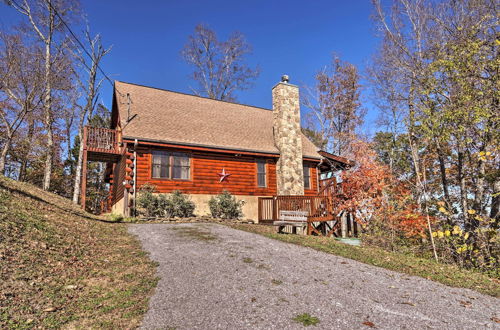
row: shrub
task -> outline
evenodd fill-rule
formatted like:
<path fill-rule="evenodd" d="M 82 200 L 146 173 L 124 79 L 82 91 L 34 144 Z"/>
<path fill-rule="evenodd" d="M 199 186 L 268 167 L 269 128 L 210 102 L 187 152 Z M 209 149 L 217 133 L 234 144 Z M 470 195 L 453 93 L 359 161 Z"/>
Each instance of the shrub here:
<path fill-rule="evenodd" d="M 108 217 L 108 221 L 113 222 L 120 222 L 124 219 L 123 215 L 119 214 L 111 213 Z"/>
<path fill-rule="evenodd" d="M 157 197 L 153 194 L 156 190 L 156 186 L 149 183 L 144 184 L 139 191 L 137 199 L 137 207 L 140 208 L 140 213 L 147 217 L 155 217 L 157 206 Z"/>
<path fill-rule="evenodd" d="M 112 214 L 108 215 L 108 221 L 118 223 L 118 222 L 129 223 L 133 223 L 137 222 L 137 219 L 134 217 L 124 217 L 124 216 L 120 214 L 110 213 Z"/>
<path fill-rule="evenodd" d="M 165 218 L 174 217 L 189 217 L 193 216 L 195 205 L 187 196 L 178 191 L 173 191 L 171 195 L 159 194 L 154 194 L 156 187 L 150 184 L 146 184 L 140 190 L 137 202 L 140 214 L 145 216 L 158 218 L 159 217 Z"/>
<path fill-rule="evenodd" d="M 243 214 L 242 207 L 245 202 L 238 200 L 227 191 L 223 191 L 221 194 L 212 197 L 208 202 L 212 217 L 226 219 L 237 219 L 241 218 Z"/>
<path fill-rule="evenodd" d="M 175 217 L 192 217 L 194 212 L 195 206 L 193 202 L 185 195 L 177 190 L 172 192 L 170 196 L 169 202 L 170 202 L 169 208 L 170 216 Z"/>

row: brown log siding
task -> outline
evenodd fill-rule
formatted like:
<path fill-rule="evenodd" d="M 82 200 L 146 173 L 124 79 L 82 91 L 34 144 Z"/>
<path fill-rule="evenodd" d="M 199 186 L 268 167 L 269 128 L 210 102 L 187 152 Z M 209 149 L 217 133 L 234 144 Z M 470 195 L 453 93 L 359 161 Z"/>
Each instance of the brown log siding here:
<path fill-rule="evenodd" d="M 266 158 L 243 155 L 238 156 L 219 153 L 193 150 L 189 151 L 171 148 L 151 148 L 139 148 L 137 154 L 137 184 L 138 188 L 148 182 L 156 185 L 158 192 L 168 193 L 176 189 L 189 194 L 217 194 L 225 190 L 235 195 L 271 196 L 276 194 L 276 158 Z M 186 153 L 190 155 L 190 180 L 152 179 L 152 150 L 166 150 Z M 267 187 L 257 187 L 257 159 L 266 159 Z M 318 187 L 316 163 L 308 162 L 311 166 L 311 189 L 306 190 L 305 195 L 316 195 Z M 232 174 L 220 184 L 218 174 L 224 168 L 226 172 Z"/>

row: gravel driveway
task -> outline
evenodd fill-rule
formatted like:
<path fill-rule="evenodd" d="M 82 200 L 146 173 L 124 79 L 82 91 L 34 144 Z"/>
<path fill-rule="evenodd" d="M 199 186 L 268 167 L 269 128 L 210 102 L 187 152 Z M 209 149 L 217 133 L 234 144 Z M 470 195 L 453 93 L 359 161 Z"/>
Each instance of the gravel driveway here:
<path fill-rule="evenodd" d="M 152 259 L 159 262 L 158 273 L 160 280 L 142 324 L 144 329 L 303 329 L 303 325 L 293 320 L 297 315 L 307 313 L 321 321 L 307 329 L 424 329 L 429 328 L 452 329 L 467 329 L 500 328 L 500 324 L 491 319 L 499 316 L 499 300 L 470 290 L 449 287 L 427 280 L 398 273 L 306 248 L 289 244 L 215 224 L 142 224 L 129 226 L 129 231 L 139 237 L 145 250 L 149 251 Z"/>

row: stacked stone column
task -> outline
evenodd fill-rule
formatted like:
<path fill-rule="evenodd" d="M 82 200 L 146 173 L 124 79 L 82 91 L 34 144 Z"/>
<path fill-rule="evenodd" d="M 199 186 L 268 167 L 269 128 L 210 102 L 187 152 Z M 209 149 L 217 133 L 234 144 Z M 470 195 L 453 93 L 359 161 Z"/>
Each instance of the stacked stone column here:
<path fill-rule="evenodd" d="M 278 195 L 304 195 L 303 162 L 300 116 L 300 109 L 299 90 L 297 86 L 288 83 L 286 78 L 272 89 L 273 102 L 273 116 L 274 138 L 275 144 L 280 152 L 280 157 L 277 164 L 277 190 Z"/>

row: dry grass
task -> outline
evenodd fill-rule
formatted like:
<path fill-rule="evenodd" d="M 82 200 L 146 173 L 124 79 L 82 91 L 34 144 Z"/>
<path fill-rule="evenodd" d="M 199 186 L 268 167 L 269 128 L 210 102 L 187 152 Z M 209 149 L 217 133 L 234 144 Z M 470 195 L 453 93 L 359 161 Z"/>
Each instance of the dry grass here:
<path fill-rule="evenodd" d="M 312 248 L 317 250 L 355 260 L 368 264 L 381 267 L 395 271 L 425 278 L 450 286 L 455 287 L 467 288 L 496 297 L 500 297 L 500 281 L 495 278 L 491 278 L 482 273 L 462 269 L 454 265 L 446 264 L 438 264 L 432 260 L 416 257 L 412 255 L 388 252 L 379 248 L 366 246 L 358 247 L 340 243 L 331 238 L 311 236 L 277 234 L 274 227 L 270 226 L 239 224 L 227 224 L 233 228 L 259 234 L 271 238 L 294 244 Z"/>
<path fill-rule="evenodd" d="M 101 218 L 86 213 L 66 199 L 31 186 L 0 177 L 0 328 L 99 328 L 133 328 L 138 326 L 147 308 L 148 299 L 156 283 L 155 265 L 141 249 L 139 242 L 127 233 L 126 225 L 107 223 Z"/>

